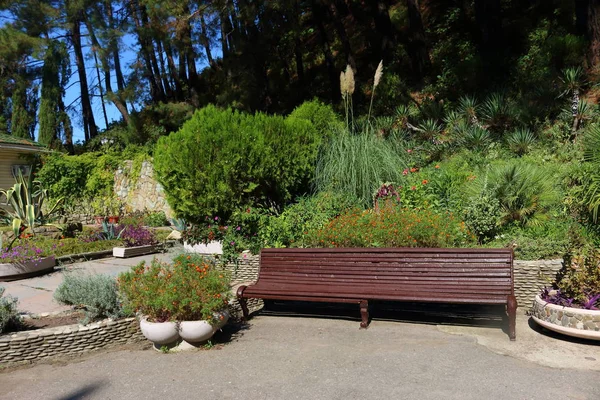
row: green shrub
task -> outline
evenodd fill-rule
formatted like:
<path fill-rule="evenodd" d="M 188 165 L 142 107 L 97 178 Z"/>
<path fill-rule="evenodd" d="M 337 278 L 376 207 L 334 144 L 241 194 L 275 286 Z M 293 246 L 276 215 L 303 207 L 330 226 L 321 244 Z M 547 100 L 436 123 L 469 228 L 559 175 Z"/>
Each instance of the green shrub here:
<path fill-rule="evenodd" d="M 482 194 L 482 195 L 471 200 L 471 203 L 466 207 L 464 219 L 471 232 L 476 235 L 480 243 L 493 236 L 494 236 L 500 224 L 501 211 L 499 203 L 497 199 L 492 197 L 485 193 Z"/>
<path fill-rule="evenodd" d="M 64 275 L 63 282 L 59 285 L 54 294 L 54 299 L 61 304 L 74 306 L 83 309 L 86 317 L 84 323 L 103 318 L 117 318 L 123 315 L 121 305 L 118 297 L 116 281 L 113 277 L 106 275 L 99 274 L 95 275 L 87 274 L 82 274 L 68 273 Z"/>
<path fill-rule="evenodd" d="M 334 219 L 322 228 L 308 233 L 304 241 L 312 247 L 449 247 L 466 246 L 474 240 L 473 236 L 469 234 L 464 223 L 451 213 L 438 213 L 431 210 L 418 210 L 402 208 L 390 200 L 377 212 L 370 210 L 365 211 L 357 210 L 342 215 Z"/>
<path fill-rule="evenodd" d="M 296 108 L 293 111 L 287 118 L 293 118 L 305 120 L 311 122 L 319 134 L 323 137 L 328 137 L 332 131 L 332 127 L 341 126 L 341 122 L 337 114 L 333 111 L 332 107 L 321 102 L 315 99 L 316 100 L 306 101 Z"/>
<path fill-rule="evenodd" d="M 145 216 L 144 219 L 144 225 L 152 227 L 160 227 L 168 225 L 168 220 L 164 212 L 162 211 L 158 211 L 160 212 L 152 212 Z"/>
<path fill-rule="evenodd" d="M 313 166 L 321 138 L 311 122 L 296 118 L 284 118 L 262 114 L 251 115 L 229 110 L 220 110 L 212 105 L 198 111 L 179 131 L 159 140 L 155 151 L 154 166 L 159 182 L 163 185 L 167 198 L 177 215 L 193 222 L 197 222 L 207 215 L 217 215 L 226 218 L 234 211 L 249 205 L 279 206 L 307 191 L 313 172 Z"/>
<path fill-rule="evenodd" d="M 13 327 L 19 326 L 21 322 L 21 319 L 18 312 L 17 307 L 18 300 L 11 296 L 3 297 L 5 289 L 4 287 L 0 287 L 0 333 L 2 333 Z"/>
<path fill-rule="evenodd" d="M 585 308 L 592 309 L 600 305 L 600 250 L 592 248 L 580 249 L 566 260 L 565 267 L 557 281 L 556 286 L 564 297 L 574 299 L 576 303 L 584 306 Z"/>
<path fill-rule="evenodd" d="M 305 235 L 309 232 L 320 229 L 333 219 L 352 208 L 356 207 L 358 202 L 350 196 L 336 193 L 320 192 L 314 196 L 300 198 L 297 203 L 289 206 L 278 216 L 273 216 L 267 219 L 265 225 L 261 227 L 259 234 L 262 246 L 265 247 L 287 247 L 291 246 L 300 247 L 304 246 Z"/>
<path fill-rule="evenodd" d="M 408 167 L 408 163 L 400 153 L 396 151 L 393 143 L 388 140 L 376 136 L 374 132 L 369 130 L 356 134 L 351 134 L 341 129 L 324 147 L 320 154 L 315 175 L 315 186 L 318 192 L 335 192 L 356 197 L 365 208 L 371 206 L 373 193 L 385 182 L 399 183 L 402 179 L 402 170 Z"/>

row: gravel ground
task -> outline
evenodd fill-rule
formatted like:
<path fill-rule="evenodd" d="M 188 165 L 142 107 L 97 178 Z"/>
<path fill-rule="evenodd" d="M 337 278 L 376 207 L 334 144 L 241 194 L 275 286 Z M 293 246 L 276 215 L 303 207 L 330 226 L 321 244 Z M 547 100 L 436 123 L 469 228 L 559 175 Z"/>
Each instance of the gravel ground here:
<path fill-rule="evenodd" d="M 431 325 L 383 321 L 373 321 L 368 330 L 358 330 L 358 321 L 323 318 L 308 318 L 259 315 L 251 320 L 250 326 L 240 329 L 231 326 L 216 339 L 224 343 L 209 350 L 198 350 L 173 354 L 162 354 L 150 349 L 131 348 L 92 354 L 79 359 L 0 372 L 0 399 L 188 399 L 453 399 L 546 399 L 559 397 L 563 399 L 600 399 L 600 371 L 594 370 L 600 360 L 600 347 L 583 343 L 568 343 L 567 350 L 573 358 L 570 365 L 579 369 L 551 368 L 519 356 L 526 344 L 516 345 L 501 330 L 486 328 L 452 328 L 450 333 Z M 496 348 L 488 349 L 476 335 L 488 336 L 487 342 L 497 343 Z M 561 346 L 562 340 L 545 336 L 550 346 Z M 549 351 L 547 357 L 561 358 L 562 354 Z M 528 323 L 523 315 L 519 326 Z M 586 362 L 595 368 L 586 368 Z"/>

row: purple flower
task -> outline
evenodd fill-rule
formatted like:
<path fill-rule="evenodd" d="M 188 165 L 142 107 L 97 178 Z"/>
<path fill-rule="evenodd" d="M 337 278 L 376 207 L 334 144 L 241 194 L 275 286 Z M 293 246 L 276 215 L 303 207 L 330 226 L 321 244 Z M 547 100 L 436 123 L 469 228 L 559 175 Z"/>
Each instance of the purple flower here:
<path fill-rule="evenodd" d="M 219 217 L 217 216 L 215 216 L 214 220 L 217 221 L 218 221 Z"/>
<path fill-rule="evenodd" d="M 235 242 L 233 241 L 229 243 L 231 244 L 229 245 L 234 246 L 235 244 Z"/>
<path fill-rule="evenodd" d="M 239 227 L 238 225 L 236 228 L 237 231 L 240 231 L 241 229 L 240 225 Z"/>

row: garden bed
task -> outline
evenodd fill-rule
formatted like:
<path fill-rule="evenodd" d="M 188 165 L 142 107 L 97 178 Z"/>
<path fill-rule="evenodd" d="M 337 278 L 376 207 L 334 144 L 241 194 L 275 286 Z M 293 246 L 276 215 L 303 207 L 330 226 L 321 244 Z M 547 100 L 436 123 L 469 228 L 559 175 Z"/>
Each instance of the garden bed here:
<path fill-rule="evenodd" d="M 52 271 L 55 265 L 55 258 L 51 256 L 39 259 L 29 260 L 21 262 L 9 263 L 4 263 L 0 264 L 0 281 L 9 281 L 22 279 L 43 274 Z"/>

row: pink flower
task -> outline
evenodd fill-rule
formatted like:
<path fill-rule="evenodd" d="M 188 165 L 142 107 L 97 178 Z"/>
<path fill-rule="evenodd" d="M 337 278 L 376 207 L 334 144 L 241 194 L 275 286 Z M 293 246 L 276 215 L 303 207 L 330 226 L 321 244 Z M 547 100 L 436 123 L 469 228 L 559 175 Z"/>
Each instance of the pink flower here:
<path fill-rule="evenodd" d="M 412 149 L 407 149 L 407 153 L 411 153 L 412 151 Z"/>
<path fill-rule="evenodd" d="M 409 171 L 408 169 L 404 169 L 402 173 L 404 175 L 408 175 Z"/>
<path fill-rule="evenodd" d="M 412 190 L 416 190 L 416 186 L 412 186 L 411 189 Z"/>

